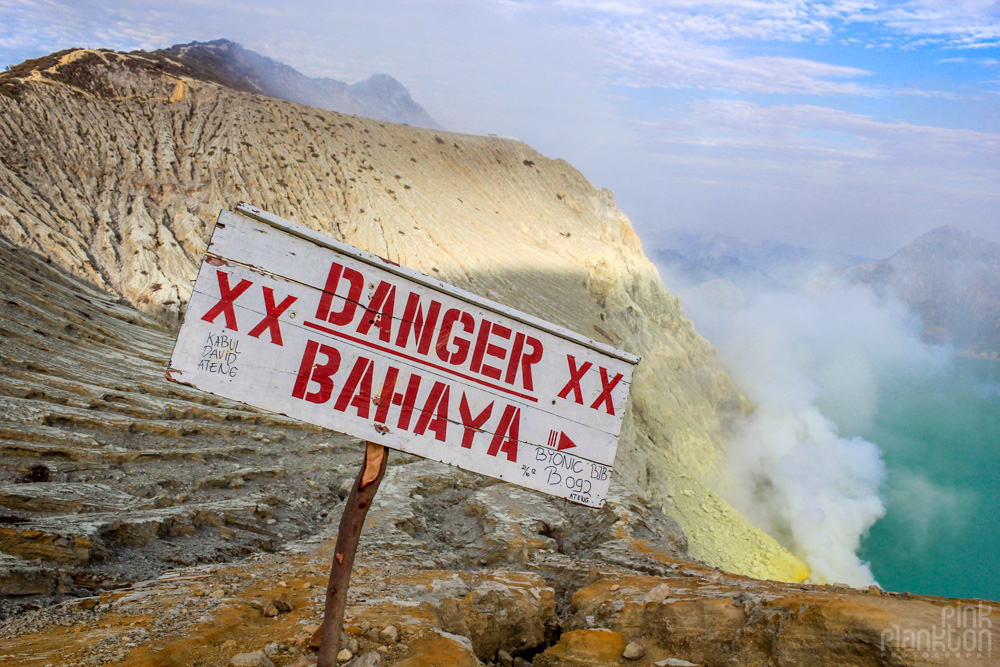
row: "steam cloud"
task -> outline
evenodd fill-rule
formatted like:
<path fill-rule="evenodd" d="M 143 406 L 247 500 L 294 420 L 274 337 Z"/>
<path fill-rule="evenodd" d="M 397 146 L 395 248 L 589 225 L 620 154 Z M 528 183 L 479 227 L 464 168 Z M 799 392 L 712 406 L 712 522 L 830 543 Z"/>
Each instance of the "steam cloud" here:
<path fill-rule="evenodd" d="M 870 426 L 879 404 L 879 378 L 904 369 L 936 367 L 947 362 L 948 351 L 926 345 L 919 337 L 919 325 L 900 303 L 880 301 L 868 289 L 814 280 L 808 288 L 763 292 L 747 297 L 732 282 L 717 280 L 694 287 L 679 289 L 686 311 L 702 334 L 717 346 L 732 375 L 757 408 L 749 417 L 739 419 L 730 438 L 726 463 L 717 480 L 708 480 L 741 513 L 809 564 L 814 581 L 862 586 L 875 582 L 870 567 L 856 556 L 866 531 L 886 512 L 880 492 L 886 474 L 878 446 L 859 437 L 844 437 L 841 433 L 858 433 Z"/>
<path fill-rule="evenodd" d="M 964 532 L 977 503 L 975 495 L 970 490 L 948 488 L 937 485 L 918 472 L 904 470 L 890 476 L 886 496 L 891 507 L 898 510 L 897 520 L 905 529 L 913 547 L 922 552 L 933 539 L 952 539 Z"/>

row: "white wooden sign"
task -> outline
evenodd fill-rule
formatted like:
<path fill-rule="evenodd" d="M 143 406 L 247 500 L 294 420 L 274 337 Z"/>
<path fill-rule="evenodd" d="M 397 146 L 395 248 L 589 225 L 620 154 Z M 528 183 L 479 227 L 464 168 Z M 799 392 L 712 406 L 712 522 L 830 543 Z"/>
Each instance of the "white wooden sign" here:
<path fill-rule="evenodd" d="M 637 357 L 462 290 L 241 203 L 235 212 L 221 212 L 181 327 L 167 374 L 171 380 L 413 454 L 425 457 L 599 508 L 606 498 L 633 370 Z"/>

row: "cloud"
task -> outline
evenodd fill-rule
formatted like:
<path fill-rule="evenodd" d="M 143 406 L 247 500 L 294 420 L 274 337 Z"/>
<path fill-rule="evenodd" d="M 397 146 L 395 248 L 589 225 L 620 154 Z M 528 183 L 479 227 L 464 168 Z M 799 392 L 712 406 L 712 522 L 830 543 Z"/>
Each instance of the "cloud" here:
<path fill-rule="evenodd" d="M 622 17 L 629 17 L 646 15 L 649 11 L 642 3 L 610 0 L 558 0 L 555 4 L 559 7 L 570 12 L 592 12 L 607 15 L 616 15 Z"/>
<path fill-rule="evenodd" d="M 775 56 L 742 56 L 729 48 L 684 40 L 647 26 L 622 25 L 618 26 L 602 26 L 599 40 L 605 47 L 610 80 L 627 86 L 728 91 L 741 93 L 829 95 L 875 95 L 878 91 L 847 80 L 871 74 L 866 70 L 799 58 Z"/>
<path fill-rule="evenodd" d="M 971 99 L 968 95 L 959 94 L 945 91 L 933 90 L 924 90 L 909 88 L 898 88 L 893 91 L 893 95 L 943 99 L 955 101 L 961 101 Z"/>
<path fill-rule="evenodd" d="M 949 46 L 959 47 L 996 46 L 1000 38 L 1000 5 L 990 0 L 912 0 L 902 3 L 880 2 L 864 11 L 850 15 L 850 21 L 876 23 L 908 36 L 941 36 Z"/>
<path fill-rule="evenodd" d="M 928 347 L 919 340 L 918 324 L 899 303 L 880 301 L 868 289 L 847 287 L 828 282 L 811 289 L 770 291 L 719 302 L 708 297 L 719 292 L 702 287 L 680 290 L 686 313 L 717 347 L 731 374 L 757 408 L 753 414 L 737 420 L 728 443 L 725 469 L 713 486 L 738 510 L 810 564 L 815 580 L 863 586 L 874 581 L 869 567 L 855 556 L 866 532 L 886 511 L 879 491 L 886 473 L 877 444 L 859 438 L 842 436 L 841 432 L 858 433 L 870 428 L 880 403 L 880 380 L 904 369 L 938 367 L 946 361 L 945 351 Z"/>
<path fill-rule="evenodd" d="M 872 25 L 881 29 L 883 38 L 894 40 L 941 38 L 943 43 L 959 46 L 996 42 L 1000 37 L 1000 8 L 991 0 L 909 0 L 902 2 L 883 0 L 642 0 L 616 2 L 600 0 L 562 0 L 556 5 L 568 12 L 587 15 L 593 20 L 653 23 L 660 32 L 698 41 L 719 41 L 737 39 L 768 41 L 822 41 L 835 38 L 853 25 Z M 538 7 L 544 3 L 526 1 L 520 5 Z"/>
<path fill-rule="evenodd" d="M 892 509 L 891 518 L 900 525 L 914 547 L 922 549 L 928 546 L 932 540 L 953 538 L 963 532 L 975 510 L 978 498 L 969 490 L 949 488 L 936 484 L 920 473 L 903 470 L 889 476 L 886 494 L 888 504 Z"/>
<path fill-rule="evenodd" d="M 658 31 L 687 39 L 714 41 L 734 39 L 779 40 L 797 41 L 826 38 L 834 32 L 829 20 L 839 14 L 827 4 L 797 0 L 696 0 L 608 2 L 597 0 L 563 0 L 557 4 L 570 12 L 591 14 L 594 20 L 638 21 L 655 24 Z"/>
<path fill-rule="evenodd" d="M 746 55 L 730 43 L 748 41 L 822 41 L 832 34 L 831 26 L 811 14 L 806 3 L 740 2 L 703 3 L 693 2 L 665 3 L 632 3 L 628 12 L 597 9 L 602 4 L 580 0 L 564 0 L 562 6 L 572 6 L 586 13 L 577 19 L 592 43 L 600 45 L 606 59 L 605 74 L 609 81 L 628 86 L 731 91 L 745 93 L 831 95 L 870 95 L 876 92 L 849 79 L 870 75 L 867 70 L 797 57 Z"/>
<path fill-rule="evenodd" d="M 154 0 L 147 2 L 84 0 L 0 0 L 0 14 L 3 18 L 3 29 L 0 33 L 0 55 L 13 64 L 24 58 L 40 56 L 55 51 L 73 47 L 109 48 L 117 50 L 154 50 L 182 42 L 228 37 L 235 39 L 260 31 L 260 27 L 268 25 L 277 31 L 297 21 L 299 32 L 298 49 L 302 48 L 302 34 L 308 32 L 312 2 L 293 4 L 280 8 L 260 0 L 210 2 L 206 0 Z"/>
<path fill-rule="evenodd" d="M 697 99 L 674 107 L 656 120 L 631 120 L 631 151 L 616 163 L 625 176 L 615 192 L 641 231 L 660 225 L 836 249 L 870 257 L 884 257 L 925 231 L 951 221 L 984 238 L 997 239 L 996 211 L 1000 204 L 1000 133 L 890 121 L 833 107 L 805 104 L 762 104 L 743 99 Z"/>
<path fill-rule="evenodd" d="M 750 43 L 822 43 L 826 42 L 861 43 L 881 49 L 947 46 L 966 48 L 994 47 L 1000 39 L 1000 13 L 995 2 L 983 0 L 948 1 L 944 0 L 913 0 L 901 3 L 884 0 L 636 0 L 631 2 L 596 0 L 562 0 L 554 5 L 564 13 L 561 20 L 589 28 L 596 43 L 602 44 L 616 79 L 628 85 L 707 89 L 773 94 L 801 93 L 815 95 L 877 95 L 881 91 L 843 80 L 869 74 L 864 70 L 800 58 L 768 58 L 743 56 L 742 49 Z M 547 3 L 525 1 L 517 4 L 541 15 L 553 7 Z M 876 32 L 856 37 L 854 28 L 868 26 Z"/>
<path fill-rule="evenodd" d="M 762 105 L 742 100 L 704 99 L 690 103 L 685 113 L 658 122 L 642 124 L 648 140 L 688 148 L 711 148 L 721 161 L 733 161 L 737 156 L 745 169 L 752 162 L 768 164 L 792 173 L 808 167 L 811 173 L 825 173 L 827 178 L 859 180 L 878 175 L 878 181 L 886 185 L 944 188 L 990 197 L 990 192 L 1000 192 L 1000 172 L 997 168 L 996 155 L 1000 154 L 1000 134 L 971 130 L 881 121 L 871 117 L 834 108 L 809 105 Z"/>
<path fill-rule="evenodd" d="M 69 3 L 52 0 L 39 0 L 30 2 L 23 0 L 0 0 L 0 14 L 4 20 L 4 30 L 0 37 L 0 51 L 17 52 L 32 52 L 36 56 L 74 46 L 100 48 L 160 48 L 165 36 L 155 23 L 155 12 L 145 11 L 132 5 L 85 1 Z"/>

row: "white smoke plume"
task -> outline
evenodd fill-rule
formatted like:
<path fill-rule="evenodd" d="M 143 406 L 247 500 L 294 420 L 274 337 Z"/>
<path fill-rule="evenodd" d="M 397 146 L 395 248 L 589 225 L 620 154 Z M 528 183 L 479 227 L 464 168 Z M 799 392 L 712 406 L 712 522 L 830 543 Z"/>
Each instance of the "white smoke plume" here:
<path fill-rule="evenodd" d="M 927 346 L 919 339 L 919 325 L 899 303 L 879 301 L 868 289 L 831 284 L 828 280 L 809 289 L 774 291 L 745 297 L 734 284 L 719 281 L 680 291 L 686 312 L 701 333 L 717 346 L 733 377 L 756 406 L 755 412 L 737 423 L 729 443 L 727 461 L 721 476 L 709 482 L 738 510 L 809 564 L 814 581 L 862 586 L 875 582 L 869 567 L 856 556 L 865 533 L 886 511 L 879 491 L 886 475 L 877 444 L 844 434 L 863 432 L 871 423 L 879 404 L 879 378 L 903 369 L 944 363 L 948 355 L 944 350 Z"/>
<path fill-rule="evenodd" d="M 923 552 L 934 539 L 954 539 L 967 529 L 970 519 L 974 514 L 978 500 L 975 493 L 968 489 L 950 488 L 935 483 L 919 472 L 903 470 L 889 476 L 886 493 L 887 501 L 896 513 L 896 521 L 904 528 L 913 548 Z"/>

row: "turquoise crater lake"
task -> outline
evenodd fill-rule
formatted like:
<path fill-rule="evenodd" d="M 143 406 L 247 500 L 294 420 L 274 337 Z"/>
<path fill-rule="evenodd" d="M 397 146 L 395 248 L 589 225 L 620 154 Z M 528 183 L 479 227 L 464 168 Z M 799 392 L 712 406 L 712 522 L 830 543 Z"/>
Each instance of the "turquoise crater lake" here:
<path fill-rule="evenodd" d="M 876 578 L 885 590 L 953 597 L 1000 600 L 998 568 L 1000 561 L 1000 361 L 957 357 L 945 368 L 931 373 L 903 374 L 882 382 L 878 411 L 871 427 L 858 435 L 880 445 L 888 473 L 883 490 L 887 510 L 885 516 L 872 527 L 858 556 L 869 562 Z"/>

